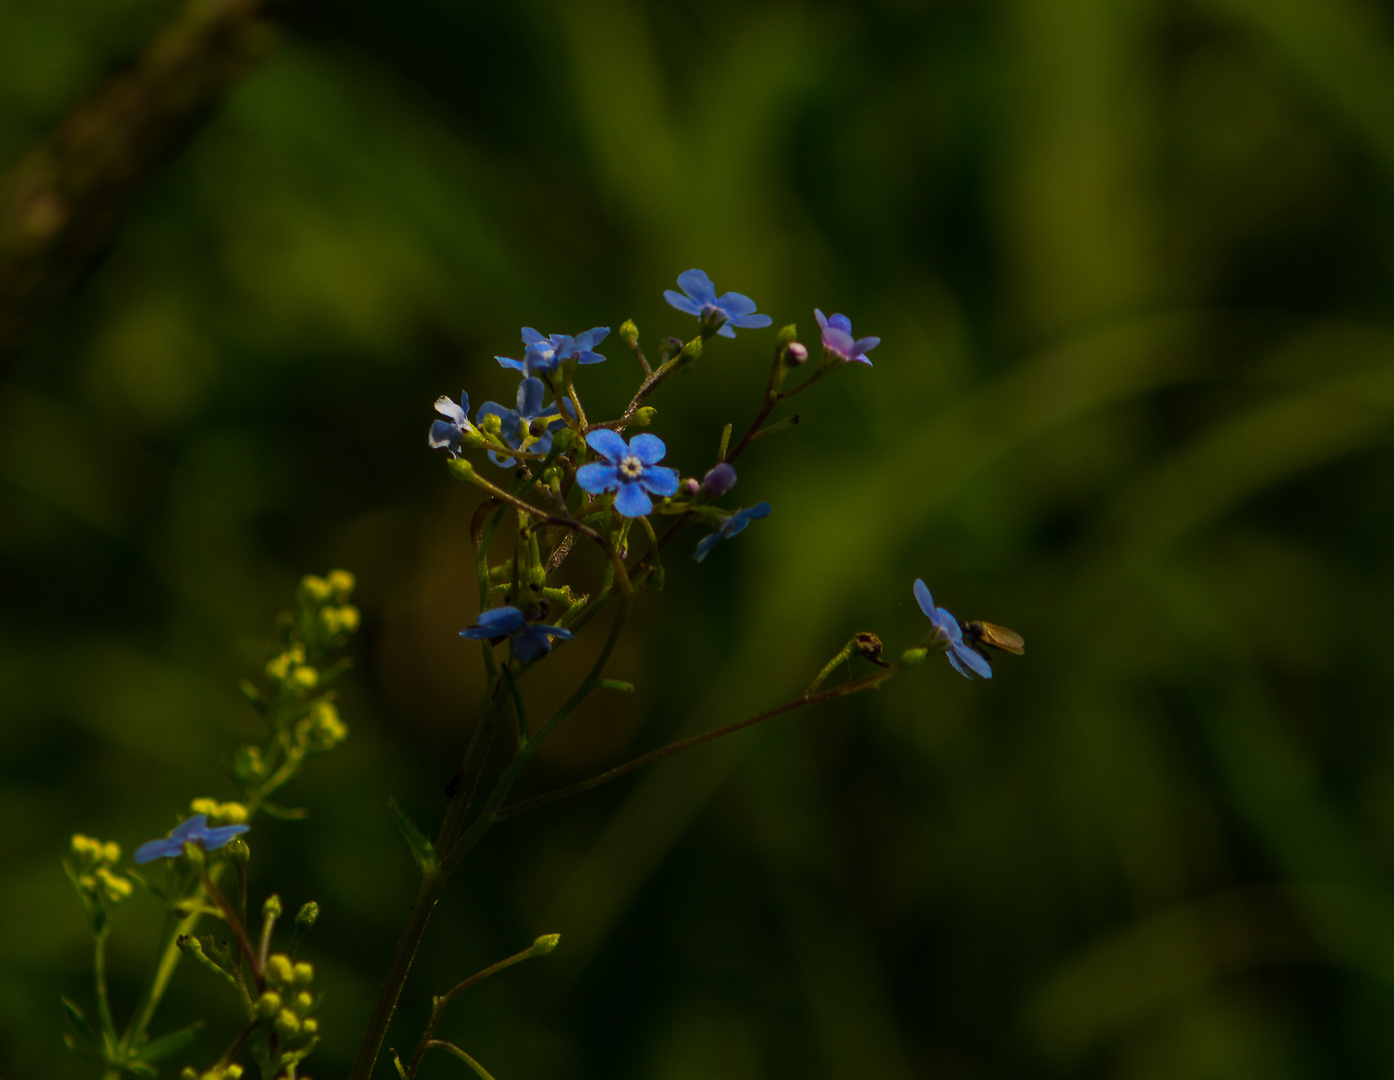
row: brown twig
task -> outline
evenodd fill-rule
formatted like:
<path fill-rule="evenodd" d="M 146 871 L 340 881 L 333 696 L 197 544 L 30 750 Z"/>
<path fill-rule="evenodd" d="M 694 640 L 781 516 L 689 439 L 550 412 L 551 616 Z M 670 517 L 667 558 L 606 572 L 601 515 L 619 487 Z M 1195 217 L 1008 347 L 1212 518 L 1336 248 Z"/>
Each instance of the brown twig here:
<path fill-rule="evenodd" d="M 64 118 L 48 138 L 0 181 L 0 361 L 13 354 L 38 324 L 45 312 L 72 287 L 109 246 L 135 197 L 197 133 L 230 87 L 274 40 L 263 17 L 269 0 L 189 0 L 176 18 L 151 41 L 140 57 Z"/>

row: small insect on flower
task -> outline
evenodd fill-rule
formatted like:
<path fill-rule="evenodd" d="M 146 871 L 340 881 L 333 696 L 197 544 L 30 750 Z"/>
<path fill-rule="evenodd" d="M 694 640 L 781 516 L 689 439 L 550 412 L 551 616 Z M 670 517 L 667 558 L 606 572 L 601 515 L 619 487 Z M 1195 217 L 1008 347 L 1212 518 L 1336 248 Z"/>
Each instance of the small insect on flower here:
<path fill-rule="evenodd" d="M 992 679 L 992 671 L 986 659 L 964 642 L 962 631 L 959 624 L 949 611 L 935 605 L 930 592 L 923 580 L 916 579 L 913 586 L 913 593 L 921 609 L 934 626 L 933 640 L 945 653 L 951 665 L 961 674 L 970 679 L 974 673 L 985 679 Z"/>
<path fill-rule="evenodd" d="M 986 646 L 1015 655 L 1024 655 L 1024 640 L 1021 635 L 1010 629 L 999 625 L 979 620 L 974 620 L 961 624 L 964 641 L 985 657 L 981 646 Z"/>

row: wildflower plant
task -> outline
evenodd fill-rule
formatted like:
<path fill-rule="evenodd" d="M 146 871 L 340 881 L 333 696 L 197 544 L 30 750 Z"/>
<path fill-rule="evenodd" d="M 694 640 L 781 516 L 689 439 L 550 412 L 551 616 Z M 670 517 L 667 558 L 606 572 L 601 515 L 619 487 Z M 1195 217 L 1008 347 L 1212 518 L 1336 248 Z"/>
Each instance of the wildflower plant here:
<path fill-rule="evenodd" d="M 478 645 L 486 686 L 449 785 L 439 825 L 429 838 L 392 803 L 390 807 L 419 875 L 418 888 L 349 1077 L 364 1080 L 372 1076 L 429 919 L 455 869 L 492 828 L 509 818 L 607 783 L 649 763 L 806 706 L 878 687 L 938 650 L 960 673 L 992 676 L 983 646 L 1021 652 L 1020 636 L 991 623 L 957 623 L 917 579 L 912 592 L 931 623 L 922 641 L 888 662 L 877 634 L 858 632 L 819 671 L 801 695 L 756 715 L 656 749 L 580 782 L 524 800 L 509 800 L 515 783 L 545 742 L 594 693 L 627 693 L 634 688 L 607 671 L 638 593 L 665 585 L 664 555 L 687 534 L 700 534 L 691 558 L 702 564 L 717 546 L 773 513 L 769 500 L 740 508 L 720 505 L 738 484 L 737 461 L 760 440 L 796 425 L 798 414 L 776 419 L 776 411 L 835 372 L 866 360 L 879 338 L 853 339 L 847 317 L 817 313 L 823 360 L 801 371 L 809 355 L 792 324 L 774 333 L 764 392 L 741 436 L 727 423 L 706 462 L 669 462 L 650 399 L 677 371 L 698 367 L 710 339 L 768 327 L 773 320 L 741 293 L 717 294 L 709 276 L 695 269 L 678 276 L 683 291 L 663 294 L 674 308 L 699 320 L 696 337 L 664 340 L 651 364 L 632 320 L 617 331 L 637 366 L 639 384 L 627 402 L 585 405 L 578 377 L 582 368 L 608 360 L 595 350 L 610 332 L 603 326 L 572 337 L 523 328 L 524 359 L 495 358 L 519 379 L 512 409 L 487 401 L 470 422 L 468 394 L 437 399 L 427 446 L 444 450 L 448 473 L 481 493 L 470 532 L 479 610 L 459 636 Z M 266 723 L 267 739 L 241 748 L 232 760 L 237 800 L 195 799 L 167 833 L 138 847 L 134 861 L 163 869 L 121 871 L 118 845 L 75 836 L 67 867 L 95 937 L 96 1024 L 66 998 L 70 1047 L 100 1063 L 107 1075 L 152 1075 L 156 1062 L 184 1052 L 197 1033 L 192 1028 L 151 1039 L 149 1027 L 181 956 L 226 984 L 246 1021 L 241 1032 L 202 1072 L 191 1066 L 180 1076 L 203 1080 L 240 1076 L 246 1060 L 267 1080 L 294 1080 L 319 1039 L 312 966 L 293 954 L 319 907 L 304 906 L 286 951 L 272 951 L 281 902 L 274 893 L 263 900 L 258 933 L 248 926 L 248 855 L 258 813 L 293 819 L 302 814 L 271 800 L 312 757 L 329 751 L 348 735 L 328 687 L 347 662 L 335 657 L 359 623 L 350 574 L 304 578 L 295 609 L 281 618 L 279 646 L 259 685 L 243 683 L 244 694 Z M 104 948 L 112 910 L 139 885 L 169 907 L 165 941 L 145 993 L 129 1022 L 117 1026 L 105 990 Z M 430 1049 L 454 1055 L 484 1078 L 490 1074 L 463 1049 L 434 1035 L 452 998 L 487 976 L 556 948 L 558 934 L 542 934 L 531 945 L 436 996 L 427 1026 L 406 1056 L 390 1051 L 398 1077 L 413 1080 Z M 587 671 L 560 707 L 543 719 L 528 715 L 535 670 L 561 649 L 585 649 Z M 598 552 L 601 567 L 582 593 L 560 579 L 578 546 Z M 828 684 L 832 673 L 856 660 L 873 664 L 871 672 Z M 223 921 L 231 941 L 196 932 L 204 919 Z M 719 560 L 689 572 L 712 573 Z"/>

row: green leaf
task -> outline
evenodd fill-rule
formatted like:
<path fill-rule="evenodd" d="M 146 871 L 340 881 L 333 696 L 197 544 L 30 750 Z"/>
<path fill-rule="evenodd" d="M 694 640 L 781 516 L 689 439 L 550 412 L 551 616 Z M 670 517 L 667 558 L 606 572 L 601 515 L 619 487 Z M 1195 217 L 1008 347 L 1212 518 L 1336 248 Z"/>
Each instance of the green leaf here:
<path fill-rule="evenodd" d="M 436 856 L 433 845 L 416 827 L 393 798 L 389 798 L 389 808 L 400 831 L 406 841 L 413 859 L 424 873 L 434 870 L 436 865 Z"/>
<path fill-rule="evenodd" d="M 276 819 L 290 821 L 302 820 L 308 817 L 308 810 L 304 808 L 286 808 L 264 800 L 260 805 L 260 809 L 269 816 Z"/>
<path fill-rule="evenodd" d="M 72 1051 L 82 1056 L 99 1060 L 103 1059 L 101 1040 L 88 1022 L 82 1010 L 64 994 L 60 999 L 63 1008 L 68 1031 L 65 1037 L 65 1043 Z"/>
<path fill-rule="evenodd" d="M 133 1059 L 124 1063 L 120 1067 L 122 1070 L 138 1076 L 154 1078 L 158 1075 L 156 1069 L 152 1066 L 140 1060 Z"/>
<path fill-rule="evenodd" d="M 152 1063 L 161 1061 L 182 1051 L 195 1040 L 204 1022 L 200 1020 L 146 1043 L 138 1051 L 136 1056 L 141 1062 Z"/>
<path fill-rule="evenodd" d="M 239 681 L 239 688 L 254 710 L 260 716 L 265 717 L 268 712 L 268 706 L 260 690 L 252 683 L 246 679 Z"/>

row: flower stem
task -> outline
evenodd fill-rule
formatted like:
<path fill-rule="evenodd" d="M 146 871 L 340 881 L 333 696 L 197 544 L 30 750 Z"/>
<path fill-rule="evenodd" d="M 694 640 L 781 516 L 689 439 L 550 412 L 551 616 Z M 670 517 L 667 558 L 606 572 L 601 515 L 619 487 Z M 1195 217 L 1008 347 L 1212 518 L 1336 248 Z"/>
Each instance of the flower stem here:
<path fill-rule="evenodd" d="M 469 987 L 505 969 L 537 955 L 536 944 L 529 947 L 489 967 L 462 981 L 444 994 L 434 998 L 432 1013 L 406 1071 L 407 1080 L 414 1078 L 427 1049 L 432 1045 L 434 1035 L 445 1009 L 454 997 Z"/>
<path fill-rule="evenodd" d="M 494 811 L 492 821 L 497 822 L 515 815 L 592 789 L 660 759 L 687 750 L 808 705 L 876 688 L 899 672 L 899 665 L 893 665 L 888 669 L 868 675 L 830 690 L 815 694 L 808 692 L 789 702 L 733 724 L 664 746 L 586 780 Z M 829 666 L 815 683 L 815 687 L 837 663 L 840 659 Z"/>

